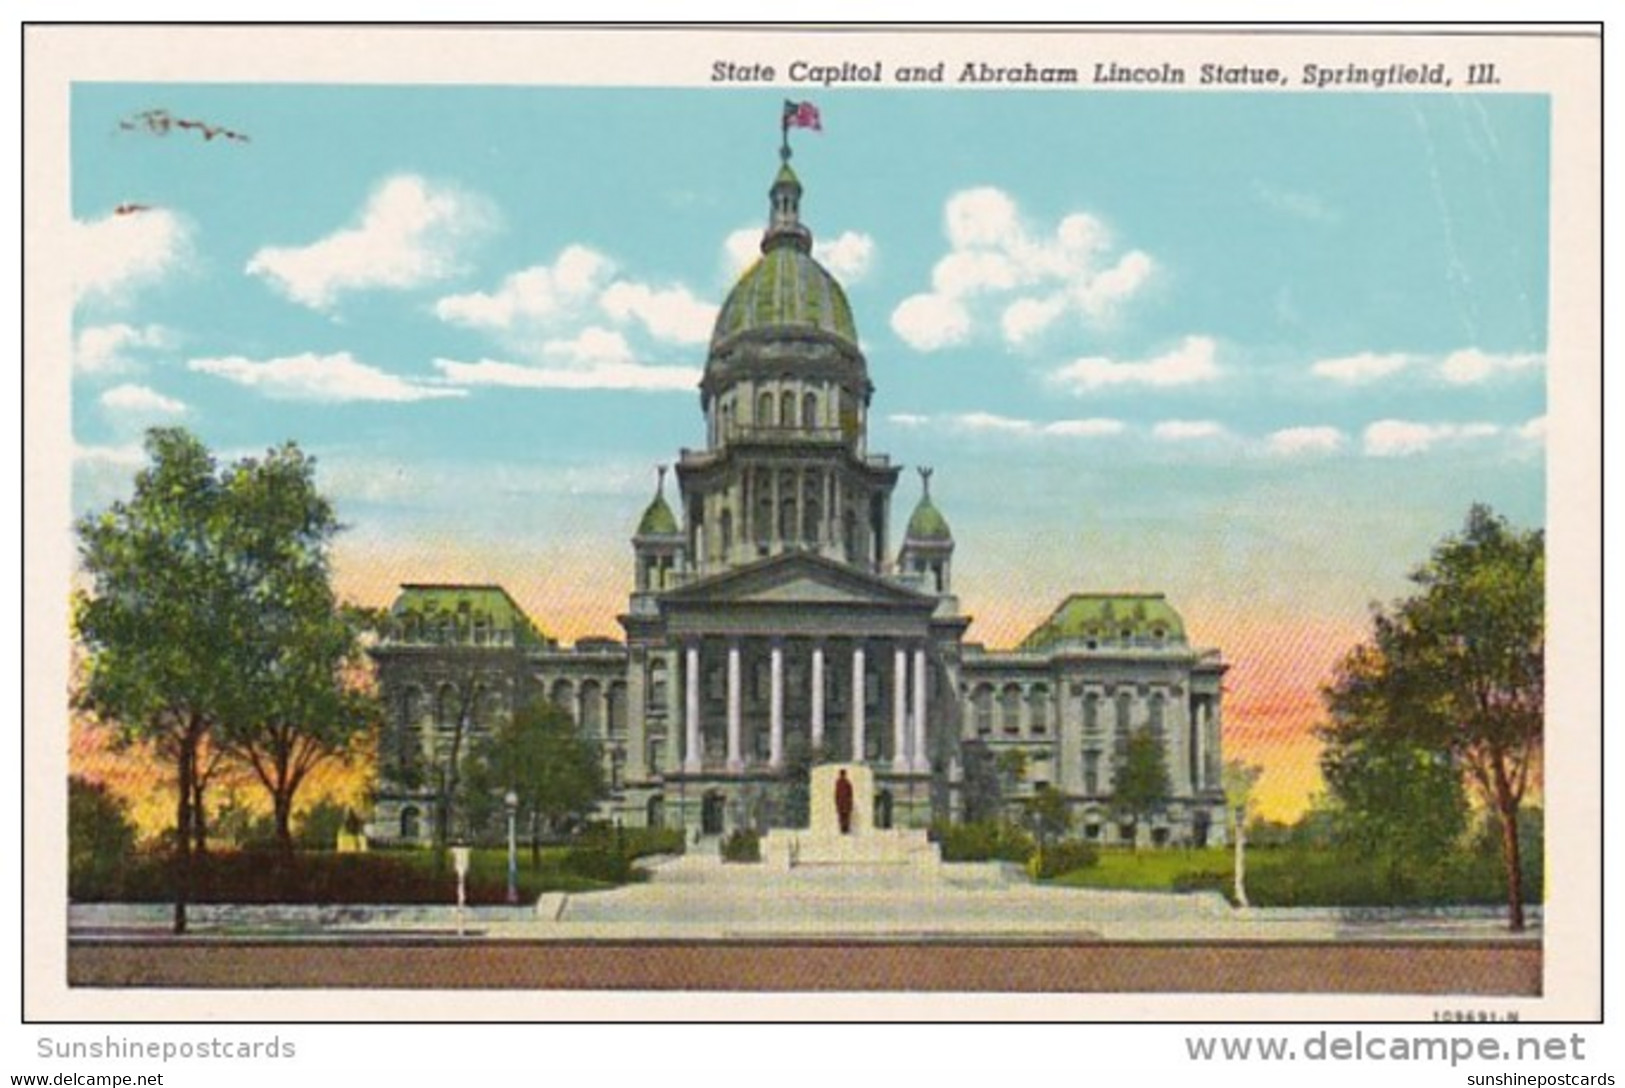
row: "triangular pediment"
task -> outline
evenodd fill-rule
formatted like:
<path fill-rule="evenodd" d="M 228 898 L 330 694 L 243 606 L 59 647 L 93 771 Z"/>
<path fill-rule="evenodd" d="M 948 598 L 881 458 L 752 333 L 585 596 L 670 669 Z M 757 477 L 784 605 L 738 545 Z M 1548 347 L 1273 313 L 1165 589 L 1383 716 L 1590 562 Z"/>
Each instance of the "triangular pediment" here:
<path fill-rule="evenodd" d="M 791 554 L 774 557 L 698 580 L 666 594 L 665 599 L 673 603 L 698 604 L 753 604 L 793 606 L 846 605 L 933 607 L 936 599 L 894 584 L 871 574 L 813 554 Z"/>

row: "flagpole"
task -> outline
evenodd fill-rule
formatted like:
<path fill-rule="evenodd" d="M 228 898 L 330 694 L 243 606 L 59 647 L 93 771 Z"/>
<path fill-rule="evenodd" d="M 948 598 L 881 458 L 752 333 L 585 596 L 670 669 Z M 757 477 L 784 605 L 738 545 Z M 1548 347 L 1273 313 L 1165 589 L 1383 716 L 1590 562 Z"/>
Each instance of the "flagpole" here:
<path fill-rule="evenodd" d="M 788 132 L 790 125 L 790 111 L 786 109 L 781 112 L 781 145 L 780 152 L 781 162 L 788 164 L 792 154 L 788 141 Z"/>

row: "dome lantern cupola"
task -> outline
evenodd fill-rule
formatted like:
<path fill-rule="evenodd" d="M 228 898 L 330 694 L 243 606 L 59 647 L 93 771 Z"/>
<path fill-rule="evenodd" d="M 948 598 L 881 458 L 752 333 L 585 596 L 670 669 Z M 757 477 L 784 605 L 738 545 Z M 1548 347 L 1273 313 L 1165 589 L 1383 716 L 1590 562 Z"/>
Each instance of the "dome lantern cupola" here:
<path fill-rule="evenodd" d="M 947 521 L 931 500 L 930 479 L 934 470 L 923 466 L 918 469 L 922 482 L 922 495 L 908 523 L 899 559 L 900 573 L 921 578 L 929 591 L 945 596 L 951 592 L 951 558 L 955 546 Z"/>
<path fill-rule="evenodd" d="M 655 592 L 669 587 L 675 571 L 680 567 L 684 543 L 684 535 L 678 519 L 664 496 L 664 482 L 667 466 L 661 464 L 658 468 L 657 492 L 640 519 L 633 540 L 636 563 L 636 586 L 638 592 Z"/>

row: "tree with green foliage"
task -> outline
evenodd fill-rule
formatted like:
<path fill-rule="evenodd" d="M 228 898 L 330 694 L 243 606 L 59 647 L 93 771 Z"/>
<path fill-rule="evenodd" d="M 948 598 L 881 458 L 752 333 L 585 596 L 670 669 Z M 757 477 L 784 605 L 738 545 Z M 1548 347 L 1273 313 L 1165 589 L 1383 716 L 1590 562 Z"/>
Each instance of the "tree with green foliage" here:
<path fill-rule="evenodd" d="M 1172 792 L 1164 742 L 1149 727 L 1143 726 L 1131 733 L 1126 740 L 1121 757 L 1114 765 L 1112 807 L 1117 815 L 1130 821 L 1134 829 L 1133 846 L 1137 851 L 1140 825 L 1149 820 L 1160 810 Z"/>
<path fill-rule="evenodd" d="M 1511 930 L 1524 929 L 1519 811 L 1539 764 L 1544 728 L 1544 532 L 1516 529 L 1485 505 L 1472 506 L 1462 531 L 1445 538 L 1410 576 L 1416 591 L 1387 608 L 1374 608 L 1372 637 L 1345 656 L 1324 696 L 1335 721 L 1421 749 L 1459 767 L 1499 824 Z"/>
<path fill-rule="evenodd" d="M 1041 851 L 1047 849 L 1051 842 L 1065 837 L 1072 828 L 1072 812 L 1063 793 L 1046 783 L 1038 787 L 1032 796 L 1024 801 L 1027 825 L 1037 839 Z"/>
<path fill-rule="evenodd" d="M 232 516 L 223 541 L 251 607 L 234 610 L 242 626 L 233 636 L 250 665 L 236 689 L 237 703 L 226 709 L 218 733 L 220 745 L 249 768 L 270 795 L 275 835 L 282 859 L 290 862 L 294 851 L 292 817 L 298 792 L 315 768 L 346 756 L 353 741 L 378 720 L 376 703 L 355 682 L 361 662 L 360 640 L 369 614 L 341 607 L 332 588 L 330 548 L 340 526 L 332 507 L 315 486 L 315 461 L 289 443 L 260 458 L 241 459 L 227 471 L 222 484 Z"/>
<path fill-rule="evenodd" d="M 136 829 L 128 814 L 126 807 L 105 785 L 77 776 L 70 776 L 68 785 L 69 877 L 70 895 L 101 892 L 115 884 L 120 873 L 133 855 L 136 844 Z"/>
<path fill-rule="evenodd" d="M 1450 752 L 1425 749 L 1408 738 L 1358 720 L 1337 717 L 1317 732 L 1324 745 L 1319 765 L 1331 795 L 1335 843 L 1381 866 L 1390 889 L 1398 895 L 1457 854 L 1468 825 L 1468 802 L 1461 774 Z"/>
<path fill-rule="evenodd" d="M 471 823 L 488 824 L 502 809 L 504 795 L 511 789 L 519 801 L 519 817 L 530 826 L 532 861 L 539 862 L 541 828 L 557 829 L 567 819 L 585 817 L 608 792 L 598 745 L 582 737 L 568 713 L 550 702 L 540 701 L 521 708 L 477 744 L 462 778 L 462 801 Z"/>
<path fill-rule="evenodd" d="M 200 753 L 216 727 L 222 707 L 233 706 L 240 678 L 248 671 L 234 620 L 242 605 L 241 588 L 225 545 L 232 514 L 213 456 L 195 437 L 180 429 L 155 429 L 146 436 L 147 464 L 135 476 L 133 495 L 76 522 L 80 564 L 89 588 L 74 595 L 74 629 L 87 654 L 84 681 L 74 697 L 81 707 L 116 726 L 123 741 L 146 741 L 175 771 L 176 813 L 172 841 L 174 856 L 174 931 L 184 932 L 190 895 Z"/>

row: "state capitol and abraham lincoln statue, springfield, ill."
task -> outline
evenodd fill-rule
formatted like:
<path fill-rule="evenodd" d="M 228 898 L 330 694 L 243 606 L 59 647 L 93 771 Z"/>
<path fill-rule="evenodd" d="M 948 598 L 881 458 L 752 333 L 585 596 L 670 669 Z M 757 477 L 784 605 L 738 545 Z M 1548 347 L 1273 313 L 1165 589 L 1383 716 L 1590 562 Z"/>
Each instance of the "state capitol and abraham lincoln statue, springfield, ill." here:
<path fill-rule="evenodd" d="M 504 589 L 495 585 L 407 584 L 394 603 L 390 632 L 374 650 L 386 709 L 371 836 L 385 842 L 425 842 L 433 835 L 438 799 L 432 784 L 405 769 L 439 766 L 465 713 L 463 753 L 519 705 L 548 699 L 571 714 L 585 736 L 600 744 L 610 792 L 599 815 L 627 826 L 681 827 L 689 837 L 787 825 L 811 763 L 864 764 L 872 774 L 875 827 L 923 827 L 935 820 L 985 819 L 1040 788 L 1056 788 L 1068 801 L 1078 833 L 1092 840 L 1220 843 L 1225 826 L 1220 767 L 1222 657 L 1190 646 L 1181 617 L 1159 593 L 1074 593 L 1014 649 L 996 651 L 962 639 L 968 625 L 952 586 L 953 537 L 921 470 L 922 492 L 892 559 L 891 502 L 902 468 L 867 448 L 867 419 L 874 390 L 845 291 L 812 256 L 812 236 L 798 214 L 803 188 L 786 158 L 770 189 L 770 217 L 758 259 L 739 279 L 719 311 L 700 388 L 705 448 L 682 450 L 675 469 L 682 515 L 665 499 L 665 472 L 631 539 L 636 582 L 621 622 L 626 640 L 583 639 L 566 648 L 539 631 Z M 1119 823 L 1110 806 L 1114 768 L 1131 733 L 1144 727 L 1161 738 L 1172 792 L 1154 819 Z"/>

